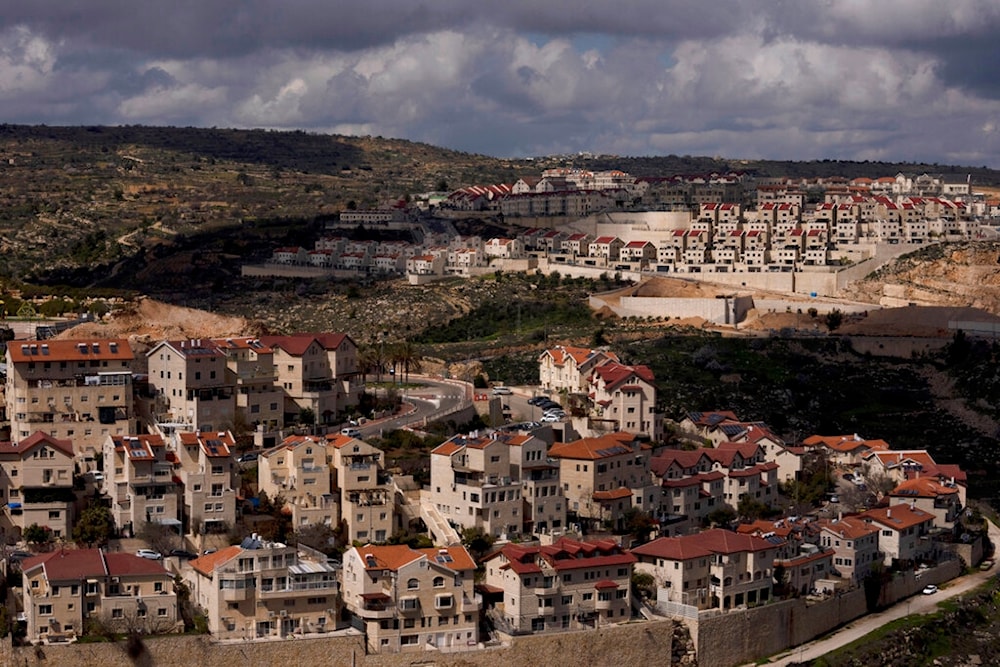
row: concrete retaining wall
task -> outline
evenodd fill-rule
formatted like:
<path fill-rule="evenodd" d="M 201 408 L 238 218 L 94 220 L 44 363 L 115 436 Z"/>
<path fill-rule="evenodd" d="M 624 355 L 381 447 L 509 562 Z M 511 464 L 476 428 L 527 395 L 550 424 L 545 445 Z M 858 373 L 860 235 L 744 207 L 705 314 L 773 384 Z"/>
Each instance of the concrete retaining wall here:
<path fill-rule="evenodd" d="M 76 644 L 72 645 L 10 648 L 10 638 L 0 641 L 0 664 L 21 667 L 77 667 L 81 665 L 100 665 L 104 667 L 190 667 L 194 665 L 210 665 L 214 667 L 244 667 L 255 665 L 334 665 L 346 667 L 407 667 L 411 665 L 446 667 L 494 667 L 498 665 L 608 665 L 669 664 L 672 648 L 673 620 L 629 624 L 600 630 L 515 637 L 508 646 L 451 653 L 428 651 L 401 654 L 365 655 L 363 636 L 219 644 L 214 643 L 206 636 L 169 636 L 144 638 L 144 654 L 133 660 L 127 653 L 125 643 Z"/>

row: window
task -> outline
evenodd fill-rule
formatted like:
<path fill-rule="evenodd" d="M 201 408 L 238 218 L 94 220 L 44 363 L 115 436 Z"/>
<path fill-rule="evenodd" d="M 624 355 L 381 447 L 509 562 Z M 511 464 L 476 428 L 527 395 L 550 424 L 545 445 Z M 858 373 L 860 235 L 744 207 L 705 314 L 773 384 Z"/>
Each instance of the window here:
<path fill-rule="evenodd" d="M 117 609 L 112 609 L 112 618 L 123 618 L 123 610 L 120 608 L 115 608 Z"/>
<path fill-rule="evenodd" d="M 451 608 L 453 605 L 453 596 L 449 594 L 445 594 L 441 595 L 437 595 L 435 598 L 435 609 L 442 609 Z"/>
<path fill-rule="evenodd" d="M 39 606 L 39 615 L 52 615 L 52 604 L 44 604 Z"/>
<path fill-rule="evenodd" d="M 419 588 L 419 583 L 418 579 L 414 578 L 410 578 L 407 582 L 407 589 L 411 590 L 415 590 Z"/>
<path fill-rule="evenodd" d="M 433 586 L 436 588 L 440 588 L 445 586 L 445 581 L 444 577 L 438 576 L 433 579 Z"/>

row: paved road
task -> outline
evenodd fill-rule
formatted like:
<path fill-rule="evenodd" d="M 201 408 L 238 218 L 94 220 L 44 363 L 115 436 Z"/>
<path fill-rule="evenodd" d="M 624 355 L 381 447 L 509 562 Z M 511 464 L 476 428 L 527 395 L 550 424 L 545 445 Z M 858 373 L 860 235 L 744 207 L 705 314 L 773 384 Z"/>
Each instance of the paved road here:
<path fill-rule="evenodd" d="M 468 403 L 468 388 L 464 384 L 439 380 L 424 376 L 410 375 L 410 383 L 425 385 L 418 388 L 406 389 L 403 393 L 404 404 L 412 405 L 412 410 L 390 418 L 368 423 L 361 427 L 362 437 L 379 435 L 382 433 L 420 423 L 425 419 L 449 413 L 459 409 Z"/>
<path fill-rule="evenodd" d="M 984 572 L 978 570 L 944 583 L 938 593 L 931 595 L 916 594 L 883 611 L 863 616 L 831 634 L 777 655 L 770 661 L 764 664 L 780 666 L 817 659 L 832 651 L 861 638 L 878 629 L 889 622 L 913 614 L 926 614 L 936 611 L 938 604 L 948 599 L 969 592 L 997 573 L 999 566 L 995 566 L 991 570 Z M 990 522 L 989 528 L 990 538 L 994 544 L 1000 544 L 1000 529 Z"/>

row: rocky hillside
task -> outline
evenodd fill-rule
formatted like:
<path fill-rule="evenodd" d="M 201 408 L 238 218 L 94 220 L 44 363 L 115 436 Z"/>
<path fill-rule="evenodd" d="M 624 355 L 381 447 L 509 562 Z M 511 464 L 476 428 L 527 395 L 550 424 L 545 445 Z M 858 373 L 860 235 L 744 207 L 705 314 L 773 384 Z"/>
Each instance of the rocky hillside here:
<path fill-rule="evenodd" d="M 979 308 L 994 314 L 1000 314 L 1000 241 L 978 241 L 934 245 L 899 257 L 862 280 L 850 285 L 845 294 L 848 298 L 891 306 L 897 306 L 909 304 L 939 306 L 967 306 Z"/>

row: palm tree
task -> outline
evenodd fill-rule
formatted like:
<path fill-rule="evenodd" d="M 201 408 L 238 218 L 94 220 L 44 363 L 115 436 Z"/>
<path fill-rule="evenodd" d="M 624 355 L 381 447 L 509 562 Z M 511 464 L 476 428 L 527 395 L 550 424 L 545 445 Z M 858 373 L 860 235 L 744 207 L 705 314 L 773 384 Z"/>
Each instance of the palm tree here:
<path fill-rule="evenodd" d="M 359 347 L 358 353 L 358 361 L 359 369 L 362 375 L 362 384 L 366 383 L 367 374 L 378 367 L 380 361 L 379 356 L 379 351 L 376 346 L 366 345 Z"/>
<path fill-rule="evenodd" d="M 421 371 L 421 365 L 422 357 L 414 344 L 409 340 L 405 340 L 397 345 L 395 352 L 395 357 L 403 367 L 404 373 L 404 380 L 407 384 L 410 370 L 417 372 Z"/>

